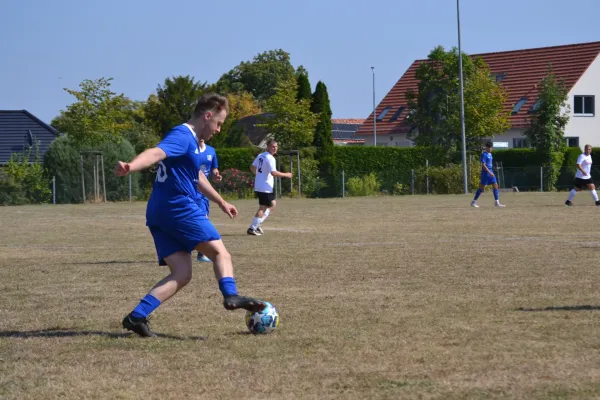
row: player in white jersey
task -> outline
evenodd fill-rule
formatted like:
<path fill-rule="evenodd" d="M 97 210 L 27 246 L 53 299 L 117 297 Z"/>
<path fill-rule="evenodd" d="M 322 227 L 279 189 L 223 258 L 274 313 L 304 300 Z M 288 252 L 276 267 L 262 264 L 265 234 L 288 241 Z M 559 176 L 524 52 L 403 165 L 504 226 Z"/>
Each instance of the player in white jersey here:
<path fill-rule="evenodd" d="M 600 206 L 600 202 L 591 176 L 592 159 L 591 155 L 592 149 L 592 145 L 586 144 L 584 148 L 584 153 L 579 156 L 577 160 L 577 169 L 574 188 L 571 191 L 568 198 L 565 203 L 568 206 L 573 206 L 572 201 L 578 191 L 588 188 L 595 202 L 596 206 Z"/>
<path fill-rule="evenodd" d="M 277 152 L 278 148 L 278 143 L 273 139 L 267 140 L 267 148 L 265 152 L 258 155 L 252 164 L 250 168 L 252 172 L 255 176 L 254 189 L 259 201 L 259 208 L 250 226 L 247 231 L 247 235 L 259 236 L 264 233 L 261 227 L 261 225 L 275 207 L 276 205 L 275 196 L 273 192 L 274 181 L 274 177 L 292 178 L 292 173 L 284 173 L 276 170 L 276 162 L 274 156 Z"/>

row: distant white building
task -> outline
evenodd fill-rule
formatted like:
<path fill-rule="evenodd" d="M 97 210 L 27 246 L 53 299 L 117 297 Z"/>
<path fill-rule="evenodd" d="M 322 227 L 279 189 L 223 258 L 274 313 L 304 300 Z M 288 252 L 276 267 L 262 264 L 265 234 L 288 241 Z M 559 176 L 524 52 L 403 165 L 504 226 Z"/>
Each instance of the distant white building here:
<path fill-rule="evenodd" d="M 510 121 L 511 127 L 508 131 L 496 134 L 493 139 L 497 147 L 520 148 L 528 145 L 523 133 L 528 124 L 530 114 L 538 99 L 538 85 L 546 75 L 550 63 L 558 80 L 563 82 L 568 89 L 568 103 L 571 109 L 569 122 L 565 131 L 565 140 L 570 147 L 582 147 L 587 143 L 600 148 L 600 120 L 596 112 L 596 97 L 600 97 L 600 42 L 587 43 L 472 55 L 472 57 L 481 57 L 488 65 L 496 80 L 506 90 L 508 97 L 505 108 L 511 111 Z M 409 68 L 376 108 L 376 123 L 377 145 L 407 147 L 412 145 L 412 141 L 407 138 L 407 133 L 415 128 L 406 119 L 408 109 L 405 94 L 407 89 L 418 90 L 415 72 L 417 68 L 424 60 L 417 60 Z M 372 113 L 361 126 L 356 135 L 365 139 L 365 145 L 374 145 Z"/>

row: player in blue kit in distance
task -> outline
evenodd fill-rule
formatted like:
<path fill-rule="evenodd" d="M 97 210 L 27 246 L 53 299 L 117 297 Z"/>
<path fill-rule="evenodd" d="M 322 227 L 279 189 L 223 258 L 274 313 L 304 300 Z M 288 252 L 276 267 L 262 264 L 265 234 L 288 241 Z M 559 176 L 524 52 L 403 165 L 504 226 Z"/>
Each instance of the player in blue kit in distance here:
<path fill-rule="evenodd" d="M 206 144 L 203 139 L 199 139 L 200 163 L 200 170 L 203 172 L 207 179 L 212 175 L 212 182 L 222 182 L 222 177 L 219 172 L 218 161 L 215 148 Z M 198 192 L 198 197 L 197 201 L 200 206 L 205 207 L 206 215 L 209 216 L 210 212 L 210 202 L 207 197 Z M 197 259 L 198 262 L 211 262 L 211 260 L 200 252 L 198 252 Z"/>
<path fill-rule="evenodd" d="M 244 309 L 254 312 L 262 311 L 266 305 L 263 301 L 238 295 L 231 257 L 224 245 L 219 234 L 208 218 L 205 207 L 199 205 L 198 191 L 215 203 L 233 219 L 238 215 L 237 209 L 226 201 L 214 190 L 201 169 L 199 140 L 207 141 L 215 134 L 219 132 L 228 112 L 227 98 L 213 94 L 200 97 L 190 121 L 172 129 L 156 147 L 144 151 L 129 163 L 119 161 L 115 167 L 116 176 L 124 176 L 147 168 L 158 163 L 156 178 L 146 211 L 146 223 L 153 237 L 160 265 L 168 265 L 170 274 L 157 283 L 132 311 L 122 321 L 123 327 L 144 337 L 156 336 L 148 327 L 148 317 L 154 310 L 188 284 L 192 277 L 192 261 L 191 252 L 195 249 L 213 261 L 215 275 L 224 298 L 223 305 L 227 310 Z"/>
<path fill-rule="evenodd" d="M 491 185 L 493 186 L 493 191 L 496 207 L 506 207 L 499 202 L 499 193 L 497 179 L 493 172 L 493 162 L 492 151 L 493 145 L 491 142 L 487 142 L 485 151 L 482 153 L 481 157 L 482 169 L 480 177 L 480 186 L 476 192 L 473 200 L 470 206 L 478 208 L 477 201 L 480 196 L 484 191 L 486 186 Z"/>

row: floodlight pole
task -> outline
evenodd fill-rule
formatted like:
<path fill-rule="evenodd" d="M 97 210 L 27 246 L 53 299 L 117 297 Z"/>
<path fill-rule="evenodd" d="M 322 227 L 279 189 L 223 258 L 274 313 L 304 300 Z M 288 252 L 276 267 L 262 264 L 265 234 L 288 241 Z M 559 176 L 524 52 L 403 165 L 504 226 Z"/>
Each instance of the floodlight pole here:
<path fill-rule="evenodd" d="M 462 55 L 461 44 L 459 0 L 457 0 L 457 16 L 458 38 L 459 67 L 460 96 L 460 115 L 461 125 L 462 147 L 463 178 L 464 194 L 468 194 L 468 180 L 467 175 L 466 152 L 466 138 L 465 129 L 464 106 L 464 91 L 463 76 Z"/>
<path fill-rule="evenodd" d="M 372 71 L 372 76 L 373 82 L 372 86 L 373 104 L 373 132 L 374 146 L 378 145 L 377 144 L 376 131 L 376 113 L 375 92 L 375 77 L 374 68 L 373 66 L 371 67 Z"/>

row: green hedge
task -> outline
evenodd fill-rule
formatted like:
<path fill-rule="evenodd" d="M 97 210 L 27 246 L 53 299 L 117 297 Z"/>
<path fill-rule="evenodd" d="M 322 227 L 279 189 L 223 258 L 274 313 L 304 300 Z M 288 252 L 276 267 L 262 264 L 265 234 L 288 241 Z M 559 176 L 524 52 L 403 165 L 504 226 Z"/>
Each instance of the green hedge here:
<path fill-rule="evenodd" d="M 258 154 L 260 154 L 261 150 L 250 148 L 222 148 L 216 150 L 218 160 L 219 168 L 223 170 L 228 169 L 237 169 L 245 172 L 249 171 L 251 165 Z"/>

